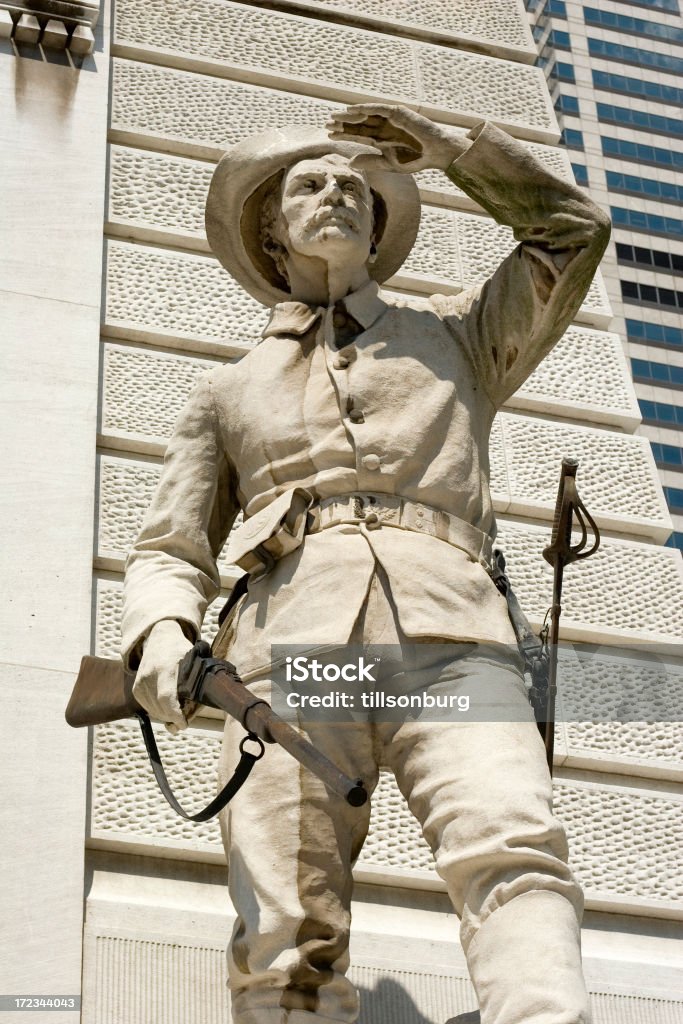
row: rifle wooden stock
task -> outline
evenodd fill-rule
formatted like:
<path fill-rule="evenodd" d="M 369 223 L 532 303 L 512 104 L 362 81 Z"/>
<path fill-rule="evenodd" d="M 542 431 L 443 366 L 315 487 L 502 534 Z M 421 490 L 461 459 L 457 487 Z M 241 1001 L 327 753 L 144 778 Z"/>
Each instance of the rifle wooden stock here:
<path fill-rule="evenodd" d="M 133 696 L 134 674 L 125 672 L 120 660 L 87 655 L 82 658 L 78 675 L 65 714 L 67 723 L 73 727 L 80 727 L 96 725 L 134 717 L 142 709 Z"/>

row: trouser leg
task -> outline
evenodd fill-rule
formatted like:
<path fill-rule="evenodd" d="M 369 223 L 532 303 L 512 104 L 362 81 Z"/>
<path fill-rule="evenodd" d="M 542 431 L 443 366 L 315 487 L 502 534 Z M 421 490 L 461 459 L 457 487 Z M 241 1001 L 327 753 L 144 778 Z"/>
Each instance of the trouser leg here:
<path fill-rule="evenodd" d="M 229 886 L 237 917 L 228 958 L 233 1017 L 240 1024 L 302 1024 L 311 1020 L 353 1022 L 358 1014 L 358 995 L 347 977 L 352 882 L 351 868 L 360 851 L 368 829 L 369 805 L 355 809 L 333 794 L 279 746 L 269 746 L 247 782 L 223 814 L 221 823 L 229 868 Z M 377 774 L 368 725 L 323 723 L 306 729 L 310 739 L 347 775 L 363 778 L 370 791 L 375 787 Z M 238 759 L 237 745 L 244 733 L 239 724 L 227 722 L 222 760 L 222 775 L 233 769 Z M 257 695 L 269 698 L 267 682 L 249 686 Z"/>
<path fill-rule="evenodd" d="M 421 682 L 444 675 L 452 679 L 448 692 L 483 696 L 492 703 L 504 698 L 517 721 L 408 722 L 381 726 L 386 760 L 435 854 L 436 864 L 462 922 L 461 939 L 480 1006 L 482 1024 L 586 1024 L 591 1020 L 581 968 L 579 923 L 582 905 L 581 893 L 567 865 L 567 846 L 564 830 L 552 814 L 552 789 L 542 746 L 517 668 L 471 655 L 436 664 L 426 647 Z M 416 673 L 420 675 L 420 644 L 410 645 Z"/>

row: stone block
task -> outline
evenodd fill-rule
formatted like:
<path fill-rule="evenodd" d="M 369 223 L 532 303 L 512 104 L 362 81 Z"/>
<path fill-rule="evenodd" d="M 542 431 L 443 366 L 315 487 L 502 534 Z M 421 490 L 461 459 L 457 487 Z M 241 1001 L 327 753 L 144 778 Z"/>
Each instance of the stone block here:
<path fill-rule="evenodd" d="M 160 466 L 151 462 L 142 462 L 107 456 L 99 456 L 99 502 L 97 556 L 102 566 L 116 563 L 113 567 L 120 569 L 139 532 L 145 512 L 148 507 L 159 479 Z M 241 572 L 222 556 L 218 559 L 221 575 L 230 580 Z"/>
<path fill-rule="evenodd" d="M 453 214 L 454 229 L 462 257 L 461 278 L 463 285 L 476 283 L 485 279 L 493 273 L 501 260 L 513 250 L 517 244 L 509 227 L 496 224 L 489 218 L 463 213 Z M 599 269 L 576 318 L 583 323 L 604 328 L 608 327 L 613 315 L 601 273 Z"/>
<path fill-rule="evenodd" d="M 105 317 L 107 329 L 119 336 L 160 340 L 168 344 L 228 355 L 243 354 L 258 341 L 268 317 L 264 307 L 240 288 L 214 259 L 116 242 L 107 245 L 107 283 Z"/>
<path fill-rule="evenodd" d="M 14 36 L 17 42 L 33 45 L 37 44 L 39 40 L 41 32 L 41 27 L 36 17 L 30 14 L 24 13 L 20 17 L 16 24 Z"/>
<path fill-rule="evenodd" d="M 107 220 L 107 230 L 112 234 L 209 251 L 204 228 L 204 212 L 207 194 L 214 167 L 213 163 L 170 156 L 122 146 L 112 146 L 111 150 Z M 425 202 L 468 210 L 477 209 L 477 205 L 439 171 L 427 170 L 415 176 Z M 524 144 L 548 168 L 568 180 L 573 176 L 565 153 L 546 146 Z M 311 112 L 311 124 L 322 124 L 321 112 Z M 436 215 L 431 206 L 424 206 L 423 220 Z M 252 89 L 244 98 L 248 100 L 254 95 Z M 148 141 L 150 137 L 143 135 L 138 141 Z M 270 109 L 270 120 L 278 120 Z M 144 110 L 149 111 L 150 105 L 148 101 Z"/>
<path fill-rule="evenodd" d="M 514 407 L 549 414 L 557 413 L 561 407 L 563 415 L 604 423 L 614 423 L 632 432 L 642 420 L 633 388 L 629 369 L 619 335 L 572 325 L 508 404 Z"/>
<path fill-rule="evenodd" d="M 566 569 L 563 599 L 562 636 L 567 640 L 641 647 L 659 643 L 662 651 L 681 652 L 683 633 L 683 578 L 678 551 L 633 541 L 604 538 L 599 551 L 589 559 Z M 543 559 L 542 550 L 550 541 L 550 522 L 546 528 L 519 523 L 498 517 L 498 544 L 505 552 L 512 584 L 523 608 L 533 623 L 540 628 L 550 603 L 552 588 L 552 570 Z M 109 596 L 108 610 L 102 625 L 104 638 L 109 650 L 118 651 L 118 596 L 112 592 Z M 121 512 L 119 520 L 103 528 L 110 536 L 133 537 L 137 526 L 128 513 Z M 103 568 L 122 569 L 123 551 L 103 554 Z M 226 586 L 231 586 L 234 579 L 226 565 L 223 575 Z M 153 480 L 146 479 L 147 493 L 152 494 Z M 117 592 L 118 582 L 110 585 Z M 111 498 L 114 509 L 120 506 Z M 115 460 L 119 473 L 121 463 Z"/>
<path fill-rule="evenodd" d="M 169 1024 L 230 1024 L 230 1010 L 225 985 L 225 944 L 236 915 L 223 898 L 224 867 L 203 864 L 185 865 L 180 870 L 167 861 L 156 878 L 139 860 L 99 852 L 95 858 L 95 882 L 89 902 L 83 1024 L 147 1024 L 154 1019 Z M 478 1019 L 475 994 L 469 981 L 457 937 L 457 923 L 443 894 L 384 887 L 361 887 L 352 905 L 353 922 L 350 978 L 359 990 L 362 1024 L 454 1024 L 474 1024 Z M 674 929 L 667 922 L 639 924 L 631 919 L 617 936 L 608 924 L 596 927 L 591 913 L 583 932 L 584 963 L 595 1024 L 672 1024 L 680 1018 L 680 971 L 651 961 L 653 947 L 664 964 L 676 962 Z M 390 899 L 396 901 L 391 907 L 391 931 L 381 929 Z M 120 921 L 121 910 L 128 911 L 125 928 Z M 645 933 L 648 953 L 642 954 Z"/>
<path fill-rule="evenodd" d="M 516 134 L 540 141 L 555 142 L 559 133 L 541 69 L 477 54 L 277 12 L 216 0 L 166 3 L 161 0 L 149 0 L 143 11 L 133 0 L 123 0 L 117 5 L 115 38 L 119 55 L 141 58 L 158 50 L 167 54 L 165 62 L 221 75 L 342 101 L 373 99 L 419 104 L 425 111 L 456 123 L 473 124 L 485 117 L 513 126 Z"/>
<path fill-rule="evenodd" d="M 612 644 L 661 644 L 680 652 L 683 635 L 683 577 L 679 551 L 631 541 L 603 538 L 601 546 L 595 555 L 568 568 L 565 574 L 563 597 L 562 635 L 567 639 Z M 511 582 L 523 608 L 534 623 L 541 625 L 550 602 L 552 587 L 552 569 L 542 558 L 542 550 L 549 543 L 550 529 L 498 519 L 498 539 L 506 554 Z"/>
<path fill-rule="evenodd" d="M 66 27 L 62 21 L 55 19 L 50 19 L 47 23 L 44 30 L 42 40 L 43 46 L 53 49 L 63 49 L 67 46 L 68 40 L 68 33 Z"/>
<path fill-rule="evenodd" d="M 554 782 L 555 809 L 568 830 L 571 862 L 589 903 L 663 911 L 683 896 L 676 854 L 676 842 L 681 832 L 680 800 L 666 791 L 622 787 L 613 782 L 582 781 L 557 777 Z M 176 816 L 161 796 L 148 765 L 137 723 L 121 723 L 96 728 L 93 754 L 92 835 L 99 846 L 123 849 L 128 845 L 152 854 L 157 850 L 194 852 L 194 857 L 217 862 L 223 858 L 218 824 L 214 821 L 197 826 Z M 356 869 L 357 876 L 368 879 L 380 871 L 386 883 L 432 878 L 432 887 L 443 888 L 434 869 L 433 856 L 391 775 L 383 771 L 373 797 L 370 832 Z M 220 723 L 206 722 L 172 738 L 161 728 L 156 732 L 160 750 L 183 805 L 192 808 L 208 802 L 215 793 L 214 774 L 221 743 Z"/>
<path fill-rule="evenodd" d="M 155 350 L 148 347 L 106 343 L 104 357 L 104 393 L 101 411 L 100 433 L 108 446 L 153 454 L 161 454 L 177 416 L 193 384 L 201 373 L 210 370 L 219 361 L 209 358 L 200 358 Z M 570 328 L 517 394 L 508 403 L 511 407 L 605 422 L 632 429 L 641 419 L 632 393 L 628 371 L 618 336 L 579 328 Z"/>
<path fill-rule="evenodd" d="M 2 9 L 0 12 L 0 38 L 4 38 L 8 39 L 11 37 L 14 30 L 14 23 L 8 10 Z"/>
<path fill-rule="evenodd" d="M 255 124 L 264 128 L 290 125 L 323 125 L 332 110 L 341 109 L 345 104 L 283 90 L 264 87 L 116 57 L 113 62 L 113 77 L 111 134 L 114 139 L 199 158 L 217 160 L 226 148 L 253 133 Z M 153 179 L 167 180 L 177 168 L 184 179 L 188 172 L 168 162 L 171 157 L 157 157 L 158 163 L 146 152 L 127 150 L 113 158 L 126 163 L 119 172 L 119 182 L 124 172 L 130 173 L 132 196 L 121 195 L 122 208 L 112 208 L 114 216 L 127 212 L 129 202 L 140 206 L 135 187 L 143 176 L 147 186 L 158 189 L 159 182 Z M 429 170 L 420 173 L 417 179 L 423 194 L 431 202 L 472 206 L 471 201 L 439 171 Z M 574 180 L 567 152 L 550 146 L 524 142 L 531 152 L 553 171 L 568 180 Z M 142 170 L 149 159 L 153 162 L 151 170 Z M 224 116 L 227 108 L 231 113 L 229 120 Z M 167 100 L 169 95 L 174 96 L 172 105 Z"/>
<path fill-rule="evenodd" d="M 505 413 L 499 416 L 503 439 L 510 505 L 499 511 L 522 516 L 545 518 L 553 513 L 562 458 L 568 455 L 578 458 L 580 467 L 577 478 L 582 499 L 602 527 L 624 532 L 644 533 L 663 543 L 667 539 L 672 527 L 648 439 L 599 429 L 579 427 Z"/>
<path fill-rule="evenodd" d="M 627 533 L 641 533 L 664 541 L 672 529 L 647 440 L 639 437 L 575 427 L 504 413 L 497 418 L 491 442 L 491 481 L 495 510 L 501 513 L 533 516 L 551 521 L 553 515 L 562 455 L 569 453 L 581 458 L 580 491 L 590 510 L 601 526 L 607 525 Z M 99 526 L 97 552 L 100 564 L 119 569 L 136 537 L 159 478 L 160 466 L 154 462 L 104 455 L 99 457 Z M 223 576 L 231 577 L 237 570 L 221 558 L 219 564 Z"/>
<path fill-rule="evenodd" d="M 169 1024 L 230 1024 L 230 1011 L 225 985 L 225 945 L 236 915 L 225 894 L 225 866 L 159 861 L 153 867 L 142 858 L 94 850 L 92 855 L 93 877 L 85 936 L 86 954 L 83 1024 L 147 1024 L 154 1019 Z M 360 1019 L 366 1024 L 444 1024 L 456 1015 L 471 1015 L 476 1002 L 457 937 L 457 922 L 444 893 L 393 887 L 386 885 L 358 885 L 352 905 L 353 922 L 349 976 L 360 992 Z M 588 912 L 582 934 L 584 965 L 596 1024 L 673 1024 L 680 1016 L 681 971 L 677 969 L 676 927 L 672 922 L 618 918 Z M 383 927 L 388 912 L 392 915 L 390 928 Z"/>
<path fill-rule="evenodd" d="M 390 32 L 421 36 L 443 43 L 459 44 L 464 49 L 470 43 L 473 48 L 532 62 L 535 49 L 528 24 L 521 6 L 514 0 L 466 0 L 455 5 L 445 5 L 438 0 L 395 0 L 389 8 L 383 0 L 286 0 L 275 0 L 276 6 L 282 8 L 305 9 L 314 14 L 329 12 L 342 20 Z"/>
<path fill-rule="evenodd" d="M 9 292 L 0 292 L 0 315 L 3 326 L 3 368 L 0 406 L 3 436 L 9 438 L 0 467 L 0 507 L 4 536 L 13 540 L 4 546 L 3 583 L 10 598 L 4 610 L 0 649 L 2 660 L 54 669 L 75 670 L 90 638 L 90 569 L 93 534 L 92 516 L 94 491 L 99 315 L 97 308 Z M 40 233 L 35 220 L 29 220 L 32 235 Z M 91 262 L 99 258 L 100 249 L 90 252 Z M 21 249 L 17 243 L 11 255 L 18 257 Z M 50 527 L 44 527 L 48 507 Z"/>
<path fill-rule="evenodd" d="M 3 951 L 0 966 L 0 985 L 4 994 L 79 996 L 81 988 L 81 953 L 88 760 L 88 731 L 69 729 L 64 719 L 64 711 L 74 679 L 73 674 L 18 664 L 0 662 L 0 674 L 3 690 L 3 750 L 6 761 L 6 785 L 3 812 Z M 65 1024 L 78 1024 L 80 1013 L 64 1009 L 58 1017 Z M 3 1020 L 19 1020 L 20 1014 L 0 1012 Z"/>
<path fill-rule="evenodd" d="M 95 652 L 102 657 L 120 658 L 120 623 L 123 597 L 122 580 L 120 574 L 99 574 L 95 580 L 96 595 L 95 600 Z M 210 605 L 204 620 L 202 637 L 210 643 L 218 630 L 218 615 L 228 595 L 225 591 Z"/>
<path fill-rule="evenodd" d="M 165 344 L 214 354 L 241 355 L 258 341 L 267 320 L 267 310 L 240 288 L 213 257 L 196 255 L 112 241 L 107 246 L 107 277 L 105 323 L 110 334 L 134 340 L 155 340 Z M 499 239 L 500 230 L 485 217 L 473 218 L 480 222 L 462 245 L 455 233 L 459 219 L 468 215 L 428 208 L 424 210 L 423 224 L 413 253 L 388 285 L 398 288 L 414 288 L 427 293 L 444 292 L 456 293 L 464 287 L 480 282 L 485 275 L 476 276 L 481 269 L 472 255 L 476 245 L 483 245 L 488 231 L 495 251 L 489 262 L 495 266 L 513 246 Z M 592 324 L 602 325 L 607 318 L 606 309 L 585 304 L 576 316 Z"/>
<path fill-rule="evenodd" d="M 77 25 L 72 34 L 69 44 L 69 48 L 72 53 L 79 55 L 87 55 L 93 52 L 95 41 L 94 34 L 89 26 L 81 25 Z"/>

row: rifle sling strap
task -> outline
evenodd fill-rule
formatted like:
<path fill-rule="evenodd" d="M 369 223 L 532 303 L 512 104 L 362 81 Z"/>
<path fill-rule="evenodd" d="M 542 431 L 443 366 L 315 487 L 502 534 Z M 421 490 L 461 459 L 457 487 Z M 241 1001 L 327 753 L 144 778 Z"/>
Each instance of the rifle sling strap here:
<path fill-rule="evenodd" d="M 160 756 L 149 717 L 142 709 L 137 714 L 148 755 L 158 785 L 170 806 L 184 819 L 199 823 L 207 821 L 219 813 L 237 793 L 249 776 L 256 762 L 263 756 L 264 746 L 261 740 L 253 734 L 246 735 L 240 745 L 240 760 L 230 780 L 215 798 L 201 811 L 196 814 L 190 814 L 185 811 L 176 798 L 169 784 Z M 252 740 L 259 745 L 259 751 L 253 754 L 245 749 L 246 740 Z"/>

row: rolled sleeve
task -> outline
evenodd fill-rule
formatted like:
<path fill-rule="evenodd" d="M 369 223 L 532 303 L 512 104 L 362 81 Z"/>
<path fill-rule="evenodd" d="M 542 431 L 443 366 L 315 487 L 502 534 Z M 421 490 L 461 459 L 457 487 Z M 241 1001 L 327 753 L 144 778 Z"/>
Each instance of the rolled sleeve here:
<path fill-rule="evenodd" d="M 498 407 L 519 388 L 568 327 L 586 295 L 609 238 L 610 224 L 607 215 L 579 188 L 553 175 L 513 138 L 489 123 L 471 131 L 472 144 L 447 170 L 448 177 L 471 196 L 500 223 L 510 226 L 519 245 L 501 264 L 494 274 L 484 283 L 448 301 L 442 300 L 438 309 L 461 338 L 493 403 Z"/>

